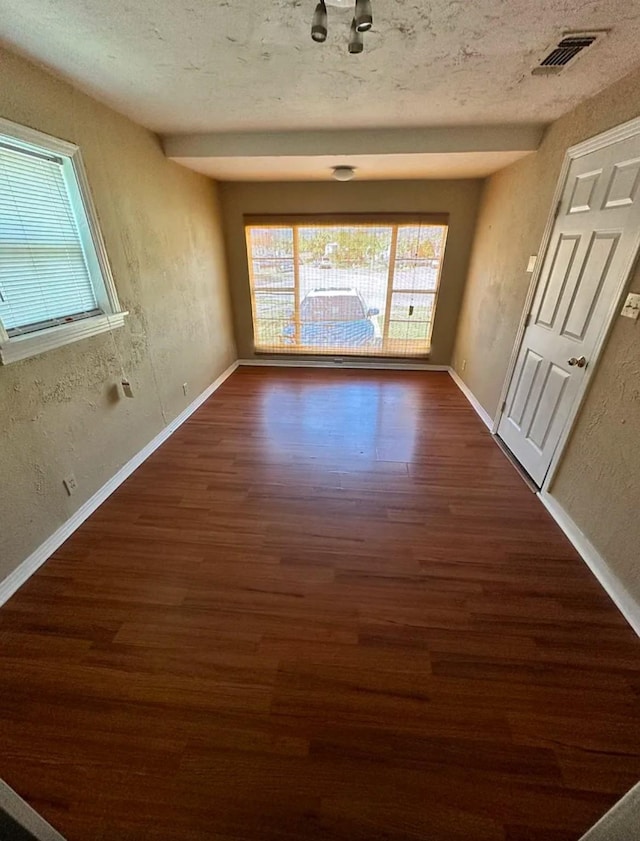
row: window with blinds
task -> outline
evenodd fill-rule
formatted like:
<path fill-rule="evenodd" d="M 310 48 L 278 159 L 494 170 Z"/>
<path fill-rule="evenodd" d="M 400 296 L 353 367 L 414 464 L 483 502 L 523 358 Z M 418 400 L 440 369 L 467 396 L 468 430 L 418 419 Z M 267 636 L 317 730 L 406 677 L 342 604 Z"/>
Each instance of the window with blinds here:
<path fill-rule="evenodd" d="M 0 135 L 0 319 L 9 338 L 104 312 L 96 288 L 96 280 L 100 280 L 96 257 L 92 249 L 77 185 L 74 181 L 72 167 L 66 159 L 27 146 L 21 147 Z"/>
<path fill-rule="evenodd" d="M 250 279 L 255 350 L 266 353 L 303 353 L 339 355 L 415 357 L 428 355 L 447 233 L 447 217 L 430 216 L 422 218 L 393 217 L 326 219 L 289 219 L 274 217 L 245 220 Z"/>

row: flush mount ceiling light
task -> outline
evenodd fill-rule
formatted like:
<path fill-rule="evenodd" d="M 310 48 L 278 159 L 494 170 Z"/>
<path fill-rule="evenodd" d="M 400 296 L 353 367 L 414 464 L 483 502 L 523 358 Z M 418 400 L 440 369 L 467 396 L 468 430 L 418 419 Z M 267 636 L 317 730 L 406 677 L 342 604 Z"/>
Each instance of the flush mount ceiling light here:
<path fill-rule="evenodd" d="M 342 165 L 333 167 L 333 176 L 335 180 L 339 181 L 344 182 L 352 180 L 355 176 L 355 168 L 351 166 Z"/>
<path fill-rule="evenodd" d="M 372 5 L 370 0 L 355 0 L 354 16 L 351 24 L 348 48 L 349 54 L 360 54 L 364 48 L 363 34 L 371 29 L 373 25 Z M 316 6 L 312 21 L 311 36 L 315 42 L 322 43 L 326 41 L 328 33 L 328 22 L 327 5 L 333 6 L 337 8 L 348 8 L 353 6 L 354 0 L 320 0 Z"/>

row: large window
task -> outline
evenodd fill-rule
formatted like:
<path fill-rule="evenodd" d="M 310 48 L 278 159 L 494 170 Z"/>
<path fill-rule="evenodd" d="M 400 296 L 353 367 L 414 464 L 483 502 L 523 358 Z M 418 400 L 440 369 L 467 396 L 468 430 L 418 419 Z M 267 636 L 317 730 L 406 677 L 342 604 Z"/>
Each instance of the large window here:
<path fill-rule="evenodd" d="M 293 219 L 274 218 L 246 219 L 246 233 L 250 274 L 255 348 L 258 352 L 380 356 L 424 356 L 429 353 L 431 336 L 447 230 L 446 217 L 403 218 Z"/>
<path fill-rule="evenodd" d="M 123 319 L 86 183 L 78 148 L 74 145 L 0 119 L 0 358 L 3 363 L 12 362 L 120 325 Z"/>

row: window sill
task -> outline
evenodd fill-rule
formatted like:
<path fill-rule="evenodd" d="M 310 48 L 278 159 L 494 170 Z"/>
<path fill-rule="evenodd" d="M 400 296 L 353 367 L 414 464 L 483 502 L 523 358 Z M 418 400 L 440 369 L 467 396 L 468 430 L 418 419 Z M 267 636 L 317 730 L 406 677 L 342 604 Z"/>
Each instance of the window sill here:
<path fill-rule="evenodd" d="M 15 336 L 3 342 L 0 346 L 0 364 L 5 365 L 28 358 L 71 343 L 118 328 L 123 326 L 127 312 L 119 312 L 111 314 L 95 316 L 78 321 L 65 324 L 21 336 Z"/>
<path fill-rule="evenodd" d="M 327 360 L 333 363 L 337 359 L 357 361 L 395 360 L 401 362 L 406 361 L 429 362 L 432 347 L 428 346 L 419 352 L 409 353 L 403 353 L 398 350 L 385 351 L 379 348 L 375 353 L 340 352 L 317 349 L 308 349 L 291 346 L 291 350 L 282 347 L 266 348 L 254 348 L 254 356 L 259 357 L 277 357 L 281 358 L 296 357 L 312 357 L 319 360 Z"/>

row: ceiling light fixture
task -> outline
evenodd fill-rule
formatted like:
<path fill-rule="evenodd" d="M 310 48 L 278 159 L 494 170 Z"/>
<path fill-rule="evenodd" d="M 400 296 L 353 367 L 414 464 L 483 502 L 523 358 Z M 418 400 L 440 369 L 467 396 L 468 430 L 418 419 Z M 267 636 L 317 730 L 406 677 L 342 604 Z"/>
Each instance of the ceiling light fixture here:
<path fill-rule="evenodd" d="M 351 25 L 348 50 L 350 54 L 358 54 L 364 51 L 364 43 L 362 34 L 371 30 L 373 24 L 372 5 L 371 0 L 355 0 L 355 8 L 354 15 Z M 353 0 L 320 0 L 316 6 L 312 21 L 311 32 L 312 39 L 318 43 L 324 43 L 328 35 L 328 25 L 327 4 L 339 8 L 347 8 L 353 4 Z"/>
<path fill-rule="evenodd" d="M 373 21 L 371 0 L 356 0 L 355 15 L 355 24 L 358 32 L 362 33 L 370 30 L 373 25 Z"/>
<path fill-rule="evenodd" d="M 343 165 L 333 167 L 333 175 L 334 179 L 338 181 L 345 182 L 352 180 L 355 176 L 355 168 L 351 166 Z"/>
<path fill-rule="evenodd" d="M 322 43 L 326 40 L 328 33 L 328 18 L 326 6 L 324 0 L 322 0 L 317 5 L 313 17 L 311 31 L 311 36 L 314 41 L 318 43 Z"/>

